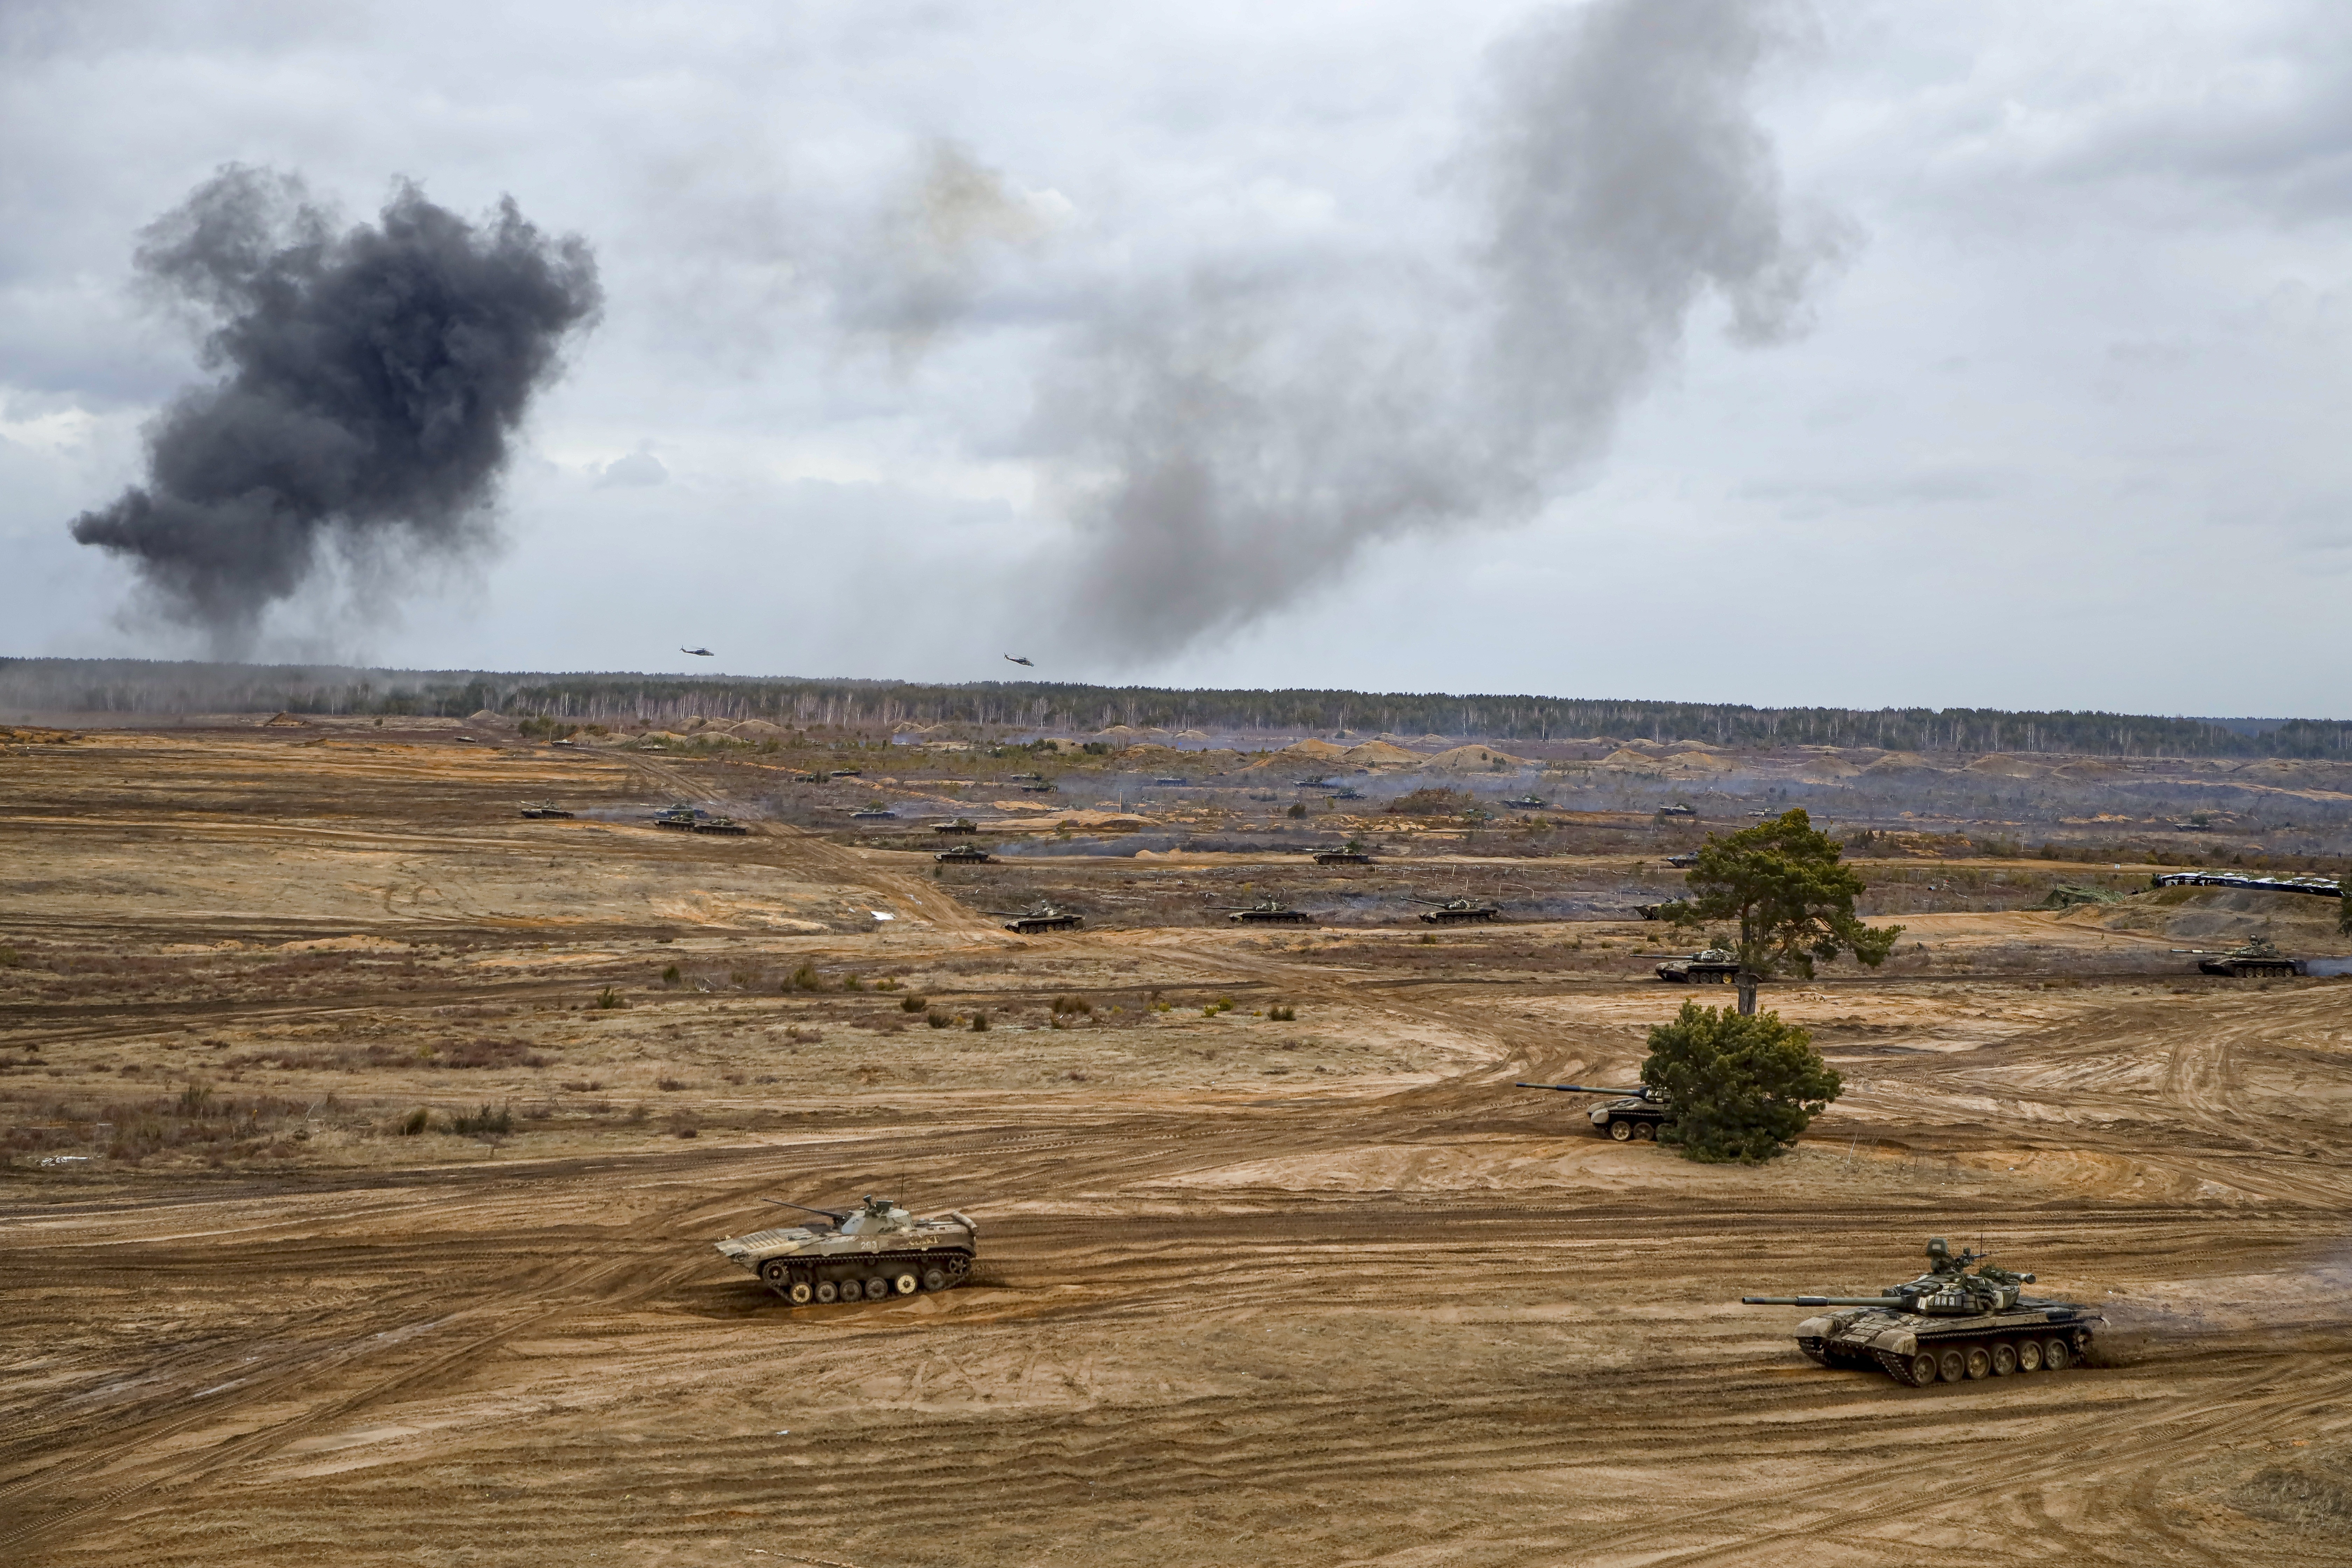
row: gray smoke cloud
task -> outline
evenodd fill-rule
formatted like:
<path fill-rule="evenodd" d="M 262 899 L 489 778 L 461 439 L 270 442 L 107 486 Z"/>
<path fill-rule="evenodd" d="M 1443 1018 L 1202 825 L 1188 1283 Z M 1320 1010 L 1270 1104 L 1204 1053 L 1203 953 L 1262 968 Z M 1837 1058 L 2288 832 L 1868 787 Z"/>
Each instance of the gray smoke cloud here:
<path fill-rule="evenodd" d="M 457 556 L 488 542 L 498 479 L 531 395 L 555 374 L 562 338 L 594 317 L 602 300 L 593 258 L 579 237 L 547 238 L 507 199 L 478 226 L 401 183 L 375 223 L 340 229 L 295 177 L 231 165 L 142 233 L 135 262 L 149 285 L 208 324 L 203 363 L 224 373 L 215 384 L 182 392 L 148 430 L 148 480 L 71 523 L 73 538 L 130 559 L 168 617 L 203 630 L 218 657 L 247 652 L 268 607 L 299 594 L 334 550 L 381 583 L 393 561 Z"/>
<path fill-rule="evenodd" d="M 1447 169 L 1453 189 L 1475 203 L 1478 242 L 1452 267 L 1359 258 L 1255 274 L 1213 270 L 1158 294 L 1136 295 L 1081 325 L 1045 383 L 1031 441 L 1076 532 L 1071 635 L 1090 651 L 1123 659 L 1149 658 L 1268 615 L 1386 539 L 1524 520 L 1604 449 L 1621 413 L 1676 353 L 1693 311 L 1709 298 L 1724 300 L 1735 339 L 1766 343 L 1801 329 L 1815 282 L 1841 258 L 1845 235 L 1835 221 L 1800 222 L 1784 195 L 1771 144 L 1749 105 L 1759 66 L 1802 34 L 1806 12 L 1766 0 L 1601 0 L 1535 16 L 1494 52 L 1474 135 Z"/>
<path fill-rule="evenodd" d="M 885 340 L 895 365 L 904 371 L 937 334 L 969 311 L 981 285 L 982 268 L 992 254 L 1021 247 L 1040 238 L 1049 226 L 1049 214 L 955 142 L 936 139 L 925 148 L 919 172 L 898 200 L 889 205 L 864 245 L 844 259 L 837 308 L 850 329 Z"/>

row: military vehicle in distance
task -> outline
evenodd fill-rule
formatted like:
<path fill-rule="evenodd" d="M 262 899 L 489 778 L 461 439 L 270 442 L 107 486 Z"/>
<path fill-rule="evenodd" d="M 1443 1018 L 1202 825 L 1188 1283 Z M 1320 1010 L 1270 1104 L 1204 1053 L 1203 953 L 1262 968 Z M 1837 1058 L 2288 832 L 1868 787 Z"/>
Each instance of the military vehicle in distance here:
<path fill-rule="evenodd" d="M 719 1241 L 715 1249 L 752 1273 L 793 1306 L 881 1299 L 950 1289 L 968 1279 L 977 1250 L 977 1224 L 960 1211 L 919 1220 L 888 1199 L 867 1195 L 856 1210 L 839 1211 L 761 1200 L 820 1216 L 824 1223 L 772 1228 Z"/>
<path fill-rule="evenodd" d="M 1189 781 L 1181 777 L 1170 776 L 1154 777 L 1150 782 L 1153 786 L 1189 786 Z"/>
<path fill-rule="evenodd" d="M 851 813 L 851 820 L 856 821 L 897 820 L 897 812 L 886 807 L 869 807 L 856 810 Z"/>
<path fill-rule="evenodd" d="M 1319 865 L 1369 865 L 1374 863 L 1372 856 L 1350 840 L 1346 846 L 1333 849 L 1319 849 L 1312 852 L 1314 860 Z"/>
<path fill-rule="evenodd" d="M 841 769 L 831 770 L 827 776 L 831 778 L 862 777 L 862 769 L 855 768 L 845 768 Z"/>
<path fill-rule="evenodd" d="M 971 819 L 959 817 L 950 822 L 934 825 L 932 829 L 936 834 L 963 835 L 975 834 L 978 830 L 977 825 Z"/>
<path fill-rule="evenodd" d="M 1304 925 L 1313 923 L 1313 917 L 1303 911 L 1292 910 L 1271 898 L 1246 907 L 1228 910 L 1228 921 L 1240 924 L 1283 924 Z"/>
<path fill-rule="evenodd" d="M 1342 785 L 1334 790 L 1328 798 L 1333 801 L 1357 801 L 1368 798 L 1363 793 L 1348 786 Z"/>
<path fill-rule="evenodd" d="M 1018 913 L 995 910 L 984 911 L 1006 918 L 1005 929 L 1023 934 L 1083 928 L 1084 917 L 1078 912 L 1056 907 L 1048 900 L 1041 900 L 1028 910 Z"/>
<path fill-rule="evenodd" d="M 1058 792 L 1056 784 L 1050 780 L 1021 784 L 1017 786 L 1021 792 L 1046 794 Z"/>
<path fill-rule="evenodd" d="M 1670 867 L 1686 869 L 1696 866 L 1699 858 L 1697 852 L 1694 851 L 1667 856 L 1664 862 Z"/>
<path fill-rule="evenodd" d="M 690 831 L 695 829 L 698 824 L 707 814 L 697 808 L 682 804 L 667 806 L 649 820 L 655 827 Z"/>
<path fill-rule="evenodd" d="M 1500 804 L 1509 807 L 1532 810 L 1547 808 L 1549 803 L 1541 797 L 1528 795 L 1502 800 Z"/>
<path fill-rule="evenodd" d="M 750 829 L 727 815 L 702 816 L 691 824 L 692 831 L 698 834 L 733 836 L 746 836 Z"/>
<path fill-rule="evenodd" d="M 1908 1387 L 2064 1369 L 2088 1356 L 2098 1315 L 2075 1303 L 2024 1297 L 2020 1289 L 2036 1277 L 1994 1267 L 1971 1249 L 1952 1256 L 1944 1238 L 1936 1237 L 1927 1243 L 1928 1270 L 1908 1283 L 1885 1289 L 1874 1297 L 1797 1296 L 1741 1298 L 1743 1304 L 1840 1309 L 1800 1322 L 1795 1332 L 1799 1350 L 1810 1359 L 1830 1368 L 1879 1369 Z"/>
<path fill-rule="evenodd" d="M 2257 935 L 2230 952 L 2200 957 L 2199 970 L 2203 973 L 2234 978 L 2294 976 L 2298 971 L 2296 963 L 2268 939 Z"/>
<path fill-rule="evenodd" d="M 1514 1087 L 1622 1097 L 1587 1108 L 1587 1113 L 1596 1131 L 1618 1142 L 1654 1140 L 1668 1112 L 1664 1100 L 1645 1084 L 1630 1089 L 1612 1089 L 1569 1084 L 1541 1084 L 1521 1081 Z"/>
<path fill-rule="evenodd" d="M 1464 898 L 1442 900 L 1422 899 L 1415 896 L 1413 901 L 1434 906 L 1418 916 L 1423 922 L 1435 924 L 1458 924 L 1498 920 L 1501 912 L 1497 906 Z"/>
<path fill-rule="evenodd" d="M 571 819 L 576 814 L 546 802 L 525 802 L 519 806 L 519 816 L 530 819 Z"/>
<path fill-rule="evenodd" d="M 1655 816 L 1660 818 L 1696 818 L 1698 815 L 1695 808 L 1686 804 L 1677 804 L 1658 807 Z"/>
<path fill-rule="evenodd" d="M 952 864 L 991 864 L 993 858 L 988 851 L 976 845 L 959 845 L 934 854 L 935 862 Z"/>
<path fill-rule="evenodd" d="M 1670 959 L 1656 965 L 1654 973 L 1662 982 L 1690 984 L 1728 984 L 1737 978 L 1740 966 L 1738 955 L 1729 950 L 1708 948 L 1682 958 Z"/>

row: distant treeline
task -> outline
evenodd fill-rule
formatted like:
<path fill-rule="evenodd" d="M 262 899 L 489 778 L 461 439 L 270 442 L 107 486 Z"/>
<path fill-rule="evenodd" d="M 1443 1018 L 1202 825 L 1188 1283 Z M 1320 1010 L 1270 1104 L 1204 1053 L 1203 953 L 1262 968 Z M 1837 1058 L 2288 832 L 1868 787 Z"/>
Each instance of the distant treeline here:
<path fill-rule="evenodd" d="M 1608 737 L 1752 746 L 1813 744 L 1924 752 L 2315 758 L 2352 757 L 2352 722 L 2317 720 L 2249 721 L 1990 710 L 1787 708 L 1500 695 L 1378 694 L 1342 690 L 1191 690 L 1015 681 L 938 685 L 878 680 L 387 670 L 342 668 L 25 658 L 0 660 L 0 710 L 16 712 L 152 714 L 232 712 L 464 716 L 478 710 L 578 721 L 670 723 L 688 716 L 868 730 L 920 723 L 1083 733 L 1117 725 L 1227 734 L 1423 735 L 1507 742 Z"/>

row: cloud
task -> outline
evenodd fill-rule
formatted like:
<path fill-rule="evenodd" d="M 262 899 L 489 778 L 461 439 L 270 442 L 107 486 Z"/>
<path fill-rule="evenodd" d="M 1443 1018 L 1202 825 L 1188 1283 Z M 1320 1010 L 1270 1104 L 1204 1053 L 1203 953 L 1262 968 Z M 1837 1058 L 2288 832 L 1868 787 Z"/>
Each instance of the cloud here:
<path fill-rule="evenodd" d="M 595 485 L 597 489 L 658 486 L 667 482 L 669 477 L 667 469 L 651 451 L 640 450 L 604 465 L 598 471 Z"/>

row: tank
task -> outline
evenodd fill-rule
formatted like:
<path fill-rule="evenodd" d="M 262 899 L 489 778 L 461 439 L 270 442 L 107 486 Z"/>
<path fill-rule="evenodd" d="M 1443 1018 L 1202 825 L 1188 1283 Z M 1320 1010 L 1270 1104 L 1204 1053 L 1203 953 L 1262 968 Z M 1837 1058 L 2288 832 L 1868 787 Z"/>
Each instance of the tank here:
<path fill-rule="evenodd" d="M 691 824 L 692 830 L 698 834 L 736 836 L 743 836 L 749 833 L 749 827 L 730 816 L 719 815 L 704 816 Z"/>
<path fill-rule="evenodd" d="M 957 818 L 950 822 L 942 824 L 935 824 L 932 830 L 938 834 L 959 835 L 975 834 L 978 830 L 977 825 L 970 818 Z"/>
<path fill-rule="evenodd" d="M 2295 962 L 2284 954 L 2268 939 L 2257 936 L 2230 952 L 2200 958 L 2199 969 L 2202 973 L 2237 978 L 2292 976 L 2297 973 Z"/>
<path fill-rule="evenodd" d="M 766 1199 L 761 1201 L 820 1216 L 814 1223 L 763 1230 L 717 1241 L 716 1250 L 752 1274 L 793 1306 L 878 1300 L 950 1289 L 968 1279 L 977 1250 L 977 1224 L 960 1210 L 919 1220 L 888 1198 L 867 1195 L 856 1210 L 835 1211 Z"/>
<path fill-rule="evenodd" d="M 896 812 L 886 807 L 870 807 L 853 811 L 850 817 L 854 821 L 864 821 L 898 820 Z"/>
<path fill-rule="evenodd" d="M 1953 1255 L 1943 1237 L 1927 1243 L 1928 1269 L 1915 1279 L 1869 1296 L 1743 1296 L 1743 1304 L 1835 1309 L 1797 1325 L 1797 1348 L 1813 1362 L 1831 1368 L 1878 1370 L 1908 1386 L 2063 1370 L 2084 1363 L 2093 1345 L 2094 1326 L 2105 1320 L 2079 1304 L 2023 1296 L 2021 1287 L 2034 1282 L 2035 1275 L 1998 1268 L 1971 1249 Z"/>
<path fill-rule="evenodd" d="M 1435 924 L 1456 924 L 1498 920 L 1501 910 L 1492 903 L 1481 903 L 1466 898 L 1441 900 L 1415 898 L 1413 901 L 1433 906 L 1418 917 L 1423 922 Z"/>
<path fill-rule="evenodd" d="M 1699 984 L 1727 984 L 1735 980 L 1740 968 L 1738 955 L 1728 950 L 1710 948 L 1695 952 L 1685 958 L 1671 959 L 1656 965 L 1654 972 L 1660 980 L 1671 983 Z"/>
<path fill-rule="evenodd" d="M 936 862 L 952 864 L 984 864 L 992 862 L 992 858 L 989 852 L 976 845 L 959 845 L 934 854 Z"/>
<path fill-rule="evenodd" d="M 1323 865 L 1369 865 L 1373 863 L 1372 856 L 1352 841 L 1347 845 L 1338 848 L 1313 851 L 1313 858 L 1316 863 Z"/>
<path fill-rule="evenodd" d="M 1685 869 L 1695 867 L 1697 863 L 1699 857 L 1696 851 L 1671 855 L 1665 858 L 1665 863 L 1671 868 Z"/>
<path fill-rule="evenodd" d="M 665 808 L 650 819 L 656 827 L 693 831 L 704 813 L 689 805 L 675 805 Z"/>
<path fill-rule="evenodd" d="M 1339 786 L 1330 795 L 1329 799 L 1333 801 L 1359 801 L 1368 797 L 1361 792 L 1347 786 Z"/>
<path fill-rule="evenodd" d="M 1041 900 L 1026 910 L 1018 913 L 992 910 L 987 912 L 1006 918 L 1005 929 L 1023 934 L 1082 928 L 1085 917 L 1078 912 L 1056 907 L 1048 900 Z"/>
<path fill-rule="evenodd" d="M 546 802 L 525 802 L 519 806 L 519 816 L 530 819 L 571 819 L 576 814 Z"/>
<path fill-rule="evenodd" d="M 1516 1087 L 1617 1097 L 1585 1110 L 1597 1132 L 1618 1142 L 1654 1140 L 1669 1111 L 1664 1100 L 1646 1084 L 1625 1089 L 1569 1084 L 1541 1084 L 1520 1081 Z"/>
<path fill-rule="evenodd" d="M 1500 804 L 1506 806 L 1527 810 L 1543 809 L 1548 806 L 1548 802 L 1542 798 L 1529 795 L 1504 800 Z"/>
<path fill-rule="evenodd" d="M 1292 910 L 1271 898 L 1249 906 L 1230 910 L 1227 915 L 1230 921 L 1239 924 L 1279 924 L 1304 925 L 1313 923 L 1312 917 L 1302 911 Z"/>
<path fill-rule="evenodd" d="M 1696 818 L 1698 815 L 1695 808 L 1685 804 L 1676 804 L 1659 807 L 1655 815 L 1661 818 Z"/>
<path fill-rule="evenodd" d="M 1187 786 L 1189 782 L 1184 778 L 1174 776 L 1160 776 L 1151 779 L 1151 784 L 1156 786 Z"/>
<path fill-rule="evenodd" d="M 1050 781 L 1022 783 L 1018 787 L 1022 793 L 1037 793 L 1045 794 L 1057 792 L 1057 785 Z"/>

